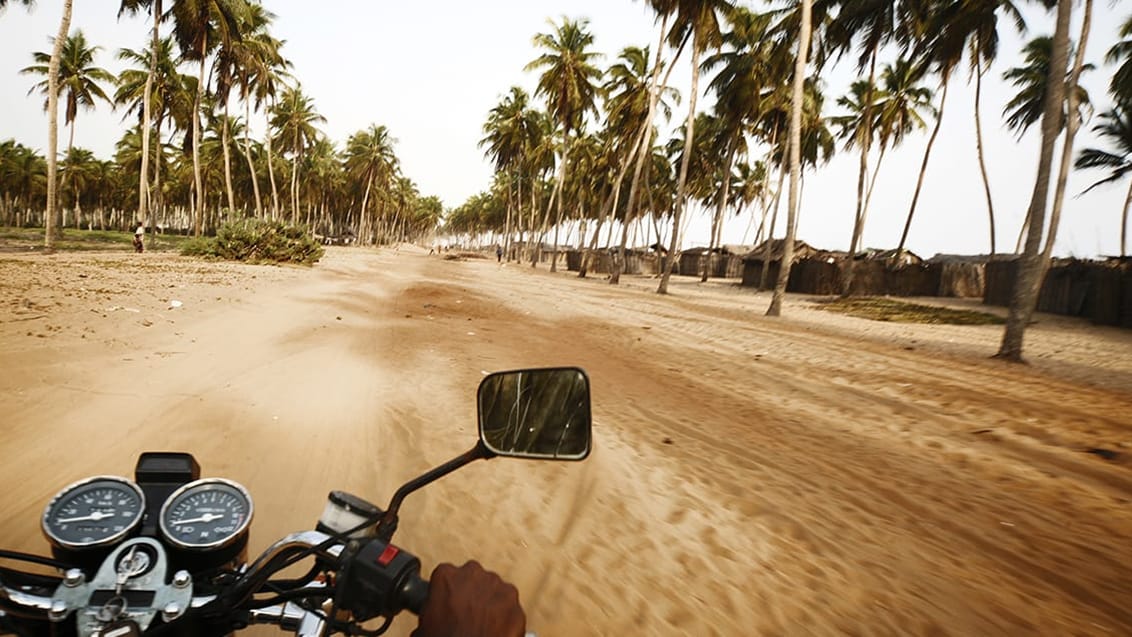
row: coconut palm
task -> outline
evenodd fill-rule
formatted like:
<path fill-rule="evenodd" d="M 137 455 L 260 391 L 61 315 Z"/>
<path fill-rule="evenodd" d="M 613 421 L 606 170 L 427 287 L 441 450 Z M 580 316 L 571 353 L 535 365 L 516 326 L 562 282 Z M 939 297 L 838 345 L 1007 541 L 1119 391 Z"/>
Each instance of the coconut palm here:
<path fill-rule="evenodd" d="M 134 15 L 143 10 L 149 10 L 153 18 L 152 36 L 150 48 L 149 70 L 144 86 L 142 100 L 142 156 L 140 168 L 138 202 L 138 217 L 143 220 L 148 216 L 149 194 L 148 162 L 150 142 L 150 131 L 152 115 L 151 100 L 153 85 L 160 61 L 158 56 L 160 52 L 160 26 L 163 16 L 162 0 L 122 0 L 119 11 L 119 17 L 126 13 Z M 155 232 L 151 232 L 150 236 L 155 238 Z"/>
<path fill-rule="evenodd" d="M 301 87 L 286 87 L 278 102 L 272 109 L 271 127 L 275 132 L 274 143 L 282 147 L 292 157 L 291 184 L 291 196 L 292 202 L 291 223 L 299 223 L 299 199 L 298 174 L 305 149 L 311 147 L 320 135 L 315 124 L 325 123 L 326 119 L 315 111 L 313 101 L 302 92 Z"/>
<path fill-rule="evenodd" d="M 934 7 L 925 30 L 928 37 L 923 38 L 916 50 L 939 68 L 945 79 L 964 57 L 968 56 L 971 71 L 975 78 L 974 115 L 975 120 L 977 153 L 987 202 L 990 231 L 990 251 L 992 255 L 996 252 L 996 235 L 993 203 L 985 159 L 980 112 L 983 75 L 997 57 L 999 38 L 998 23 L 1000 16 L 1010 19 L 1019 33 L 1025 33 L 1026 25 L 1017 3 L 1010 0 L 987 0 L 983 2 L 972 2 L 968 0 L 941 0 Z M 1040 0 L 1048 6 L 1049 0 Z"/>
<path fill-rule="evenodd" d="M 70 126 L 67 155 L 73 147 L 76 117 L 80 108 L 87 110 L 94 108 L 97 100 L 111 102 L 100 84 L 114 82 L 114 77 L 108 71 L 94 65 L 94 58 L 101 47 L 89 45 L 82 31 L 77 30 L 63 42 L 58 55 L 41 52 L 32 53 L 36 63 L 21 70 L 21 74 L 31 74 L 45 76 L 43 80 L 37 83 L 29 90 L 29 94 L 37 90 L 48 95 L 44 109 L 51 112 L 51 101 L 61 95 L 64 97 L 64 122 Z M 51 71 L 54 57 L 58 58 L 56 73 Z M 61 229 L 62 219 L 57 214 L 55 218 Z M 56 89 L 52 90 L 53 79 Z"/>
<path fill-rule="evenodd" d="M 604 220 L 607 210 L 614 214 L 621 192 L 621 185 L 630 163 L 634 161 L 643 169 L 643 155 L 638 151 L 651 138 L 655 113 L 659 109 L 666 122 L 671 118 L 672 108 L 669 102 L 679 101 L 679 92 L 666 85 L 667 81 L 658 84 L 657 78 L 662 68 L 658 49 L 656 62 L 650 68 L 648 48 L 627 47 L 621 51 L 618 61 L 607 70 L 608 79 L 604 87 L 607 98 L 605 108 L 607 112 L 606 130 L 611 134 L 607 160 L 611 162 L 610 169 L 617 164 L 616 157 L 622 158 L 616 179 L 609 185 L 610 199 L 607 206 L 602 206 L 599 224 Z M 635 173 L 625 208 L 620 245 L 610 275 L 609 284 L 618 284 L 625 257 L 630 222 L 638 216 L 635 185 L 639 186 L 639 173 Z M 584 277 L 589 255 L 588 251 L 579 275 Z"/>
<path fill-rule="evenodd" d="M 359 184 L 364 184 L 364 192 L 361 204 L 359 220 L 362 230 L 358 236 L 372 238 L 375 225 L 373 219 L 367 212 L 375 188 L 383 192 L 389 189 L 397 175 L 398 163 L 394 150 L 394 145 L 397 140 L 392 137 L 386 127 L 374 124 L 367 129 L 357 132 L 349 138 L 345 151 L 345 168 L 349 177 Z"/>
<path fill-rule="evenodd" d="M 684 153 L 677 180 L 676 207 L 673 220 L 673 231 L 669 253 L 671 258 L 663 273 L 657 290 L 657 294 L 667 294 L 669 280 L 676 264 L 680 222 L 685 203 L 688 169 L 695 148 L 694 141 L 695 121 L 701 57 L 706 51 L 718 49 L 722 44 L 721 18 L 733 11 L 733 3 L 728 0 L 672 0 L 668 7 L 673 17 L 673 24 L 668 36 L 669 45 L 678 46 L 687 37 L 691 37 L 692 53 L 692 75 L 689 96 L 689 113 L 685 125 L 686 136 L 683 147 L 692 151 Z"/>
<path fill-rule="evenodd" d="M 1093 132 L 1108 143 L 1110 149 L 1087 148 L 1082 150 L 1075 163 L 1077 169 L 1103 169 L 1109 171 L 1109 175 L 1092 184 L 1085 193 L 1103 184 L 1114 183 L 1132 175 L 1132 107 L 1127 104 L 1118 104 L 1099 115 L 1099 123 L 1092 128 Z M 1127 238 L 1129 207 L 1132 203 L 1132 179 L 1130 181 L 1121 216 L 1120 254 L 1122 258 L 1127 256 Z"/>
<path fill-rule="evenodd" d="M 1034 189 L 1027 214 L 1029 220 L 1025 250 L 1020 261 L 1002 342 L 996 357 L 1015 362 L 1021 362 L 1025 329 L 1033 313 L 1045 268 L 1040 250 L 1044 226 L 1054 145 L 1061 129 L 1063 117 L 1066 71 L 1068 62 L 1069 34 L 1073 0 L 1059 0 L 1057 4 L 1057 16 L 1045 102 L 1041 125 L 1042 134 L 1038 169 Z"/>
<path fill-rule="evenodd" d="M 240 28 L 248 9 L 247 0 L 175 0 L 171 11 L 174 21 L 173 33 L 185 60 L 199 62 L 198 84 L 194 111 L 192 144 L 195 188 L 197 194 L 194 215 L 194 234 L 201 235 L 205 200 L 201 171 L 199 147 L 201 141 L 200 114 L 203 108 L 206 79 L 205 69 L 209 52 L 218 44 L 223 45 L 240 38 Z"/>
<path fill-rule="evenodd" d="M 850 109 L 851 115 L 834 118 L 834 122 L 842 127 L 847 149 L 863 136 L 865 128 L 871 129 L 871 136 L 875 136 L 879 149 L 871 180 L 864 194 L 863 206 L 855 223 L 849 254 L 855 254 L 861 243 L 872 193 L 887 150 L 900 144 L 909 132 L 927 127 L 921 113 L 935 114 L 930 90 L 920 85 L 925 67 L 902 58 L 890 65 L 886 65 L 881 74 L 881 87 L 870 91 L 860 82 L 853 84 L 853 98 L 842 98 L 838 103 Z M 842 282 L 842 294 L 849 294 L 853 278 L 853 260 L 849 260 Z M 861 106 L 864 96 L 872 94 L 872 106 Z M 866 111 L 871 111 L 874 120 L 867 124 L 862 121 Z"/>
<path fill-rule="evenodd" d="M 1021 138 L 1032 125 L 1040 121 L 1042 114 L 1053 44 L 1051 36 L 1041 36 L 1030 40 L 1022 49 L 1024 65 L 1009 69 L 1003 73 L 1003 78 L 1017 88 L 1018 92 L 1006 105 L 1003 110 L 1007 128 L 1013 130 Z M 1091 104 L 1088 91 L 1078 83 L 1076 90 L 1079 107 L 1083 109 L 1089 109 Z M 1081 71 L 1094 70 L 1093 64 L 1085 64 Z M 1063 107 L 1061 118 L 1064 125 L 1065 112 Z M 1069 55 L 1073 55 L 1073 47 L 1071 43 Z M 1079 112 L 1078 117 L 1085 116 Z"/>
<path fill-rule="evenodd" d="M 1127 103 L 1132 100 L 1132 15 L 1122 25 L 1119 32 L 1120 40 L 1109 49 L 1105 59 L 1107 63 L 1119 65 L 1110 82 L 1110 92 L 1120 101 Z"/>
<path fill-rule="evenodd" d="M 159 149 L 153 155 L 159 154 L 163 144 L 162 135 L 165 123 L 170 120 L 187 124 L 193 107 L 195 83 L 190 84 L 188 77 L 180 73 L 172 39 L 167 37 L 159 40 L 156 55 L 150 50 L 121 49 L 118 54 L 119 59 L 136 65 L 122 71 L 117 79 L 118 87 L 114 96 L 115 104 L 125 107 L 123 121 L 136 114 L 140 128 L 138 150 L 153 148 Z M 150 166 L 150 152 L 139 155 L 139 173 L 148 176 L 144 189 L 146 210 L 160 212 L 163 198 L 161 187 L 161 163 L 154 165 L 152 179 L 148 178 Z M 157 214 L 148 215 L 151 226 L 150 241 L 156 241 Z M 147 118 L 151 125 L 155 142 L 151 143 L 146 128 Z"/>
<path fill-rule="evenodd" d="M 1008 69 L 1002 76 L 1020 90 L 1007 104 L 1003 111 L 1008 129 L 1015 130 L 1020 139 L 1030 127 L 1041 119 L 1052 50 L 1052 38 L 1045 36 L 1032 39 L 1023 49 L 1025 65 Z M 1074 119 L 1071 123 L 1066 117 L 1066 108 L 1061 109 L 1062 130 L 1068 125 L 1077 126 L 1091 115 L 1091 106 L 1088 91 L 1075 81 L 1076 90 L 1070 94 L 1067 88 L 1066 103 L 1072 101 L 1076 103 Z M 1019 252 L 1024 238 L 1025 229 L 1028 224 L 1028 219 L 1023 223 L 1014 252 Z M 1072 69 L 1068 75 L 1094 69 L 1092 64 L 1083 64 L 1080 70 Z M 1062 171 L 1067 175 L 1069 168 L 1068 157 Z M 1059 198 L 1055 197 L 1055 207 L 1059 208 Z M 1073 55 L 1073 46 L 1071 42 L 1069 55 Z M 1062 193 L 1065 187 L 1059 185 Z"/>
<path fill-rule="evenodd" d="M 509 93 L 497 106 L 493 107 L 483 127 L 484 136 L 479 143 L 480 147 L 486 147 L 485 154 L 493 159 L 496 170 L 506 174 L 505 190 L 508 203 L 504 232 L 504 247 L 508 260 L 511 260 L 510 248 L 512 219 L 521 220 L 523 194 L 522 187 L 522 174 L 527 153 L 537 142 L 539 131 L 538 112 L 531 107 L 529 95 L 520 87 L 512 87 Z"/>
<path fill-rule="evenodd" d="M 562 24 L 554 25 L 554 33 L 538 33 L 533 40 L 534 44 L 546 51 L 527 65 L 526 70 L 542 70 L 535 93 L 546 98 L 549 112 L 559 126 L 562 142 L 561 155 L 555 189 L 560 193 L 568 174 L 570 135 L 581 128 L 587 113 L 595 113 L 599 89 L 597 82 L 603 73 L 593 64 L 599 54 L 590 50 L 594 37 L 588 30 L 588 20 L 584 19 L 572 21 L 563 17 Z M 556 225 L 562 218 L 562 198 L 559 194 Z M 557 253 L 556 246 L 550 270 L 556 271 Z"/>
<path fill-rule="evenodd" d="M 804 89 L 808 55 L 810 46 L 812 11 L 812 0 L 800 0 L 800 13 L 796 60 L 794 70 L 789 133 L 789 154 L 790 178 L 787 221 L 787 228 L 779 274 L 771 301 L 766 316 L 780 316 L 790 270 L 792 266 L 800 192 L 802 145 L 802 122 Z"/>

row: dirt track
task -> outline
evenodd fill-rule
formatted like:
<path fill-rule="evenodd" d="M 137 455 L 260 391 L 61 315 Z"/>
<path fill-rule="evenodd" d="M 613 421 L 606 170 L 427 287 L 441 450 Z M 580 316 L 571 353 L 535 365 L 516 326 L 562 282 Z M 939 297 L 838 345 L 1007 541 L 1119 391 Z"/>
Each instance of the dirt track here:
<path fill-rule="evenodd" d="M 0 535 L 6 548 L 45 552 L 38 525 L 43 505 L 66 483 L 93 474 L 130 475 L 139 451 L 173 449 L 194 452 L 205 472 L 245 483 L 256 499 L 253 551 L 290 531 L 312 527 L 329 488 L 349 490 L 384 503 L 399 483 L 469 447 L 475 437 L 474 388 L 485 371 L 535 365 L 578 364 L 590 373 L 594 391 L 595 453 L 582 465 L 495 460 L 474 465 L 407 499 L 397 540 L 431 565 L 475 557 L 518 584 L 532 628 L 542 635 L 602 634 L 1121 635 L 1132 629 L 1132 334 L 1044 316 L 1027 343 L 1035 364 L 1022 368 L 989 360 L 1001 327 L 891 326 L 815 311 L 805 299 L 792 299 L 783 320 L 763 319 L 766 299 L 725 287 L 679 282 L 667 299 L 646 292 L 649 280 L 630 280 L 623 288 L 486 261 L 447 262 L 410 248 L 399 252 L 335 250 L 314 270 L 201 263 L 163 255 L 0 256 L 0 447 L 3 451 Z M 1086 449 L 1111 451 L 1108 461 Z"/>

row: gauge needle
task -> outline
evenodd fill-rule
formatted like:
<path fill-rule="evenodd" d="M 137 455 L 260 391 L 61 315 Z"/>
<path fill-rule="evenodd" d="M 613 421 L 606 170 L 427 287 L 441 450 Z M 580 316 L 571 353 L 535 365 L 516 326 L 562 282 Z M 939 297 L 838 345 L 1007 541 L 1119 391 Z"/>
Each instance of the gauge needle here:
<path fill-rule="evenodd" d="M 206 523 L 225 517 L 221 514 L 209 514 L 207 513 L 198 518 L 183 520 L 176 520 L 171 522 L 172 525 L 182 525 L 202 522 Z"/>
<path fill-rule="evenodd" d="M 83 521 L 97 521 L 114 516 L 116 512 L 112 511 L 105 512 L 97 511 L 87 516 L 82 516 L 70 518 L 62 518 L 57 520 L 57 523 L 64 524 Z"/>

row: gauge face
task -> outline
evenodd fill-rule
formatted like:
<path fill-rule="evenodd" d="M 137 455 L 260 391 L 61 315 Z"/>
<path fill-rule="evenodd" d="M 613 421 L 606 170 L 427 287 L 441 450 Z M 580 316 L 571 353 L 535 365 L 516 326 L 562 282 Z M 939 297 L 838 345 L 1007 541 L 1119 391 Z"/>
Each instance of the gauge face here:
<path fill-rule="evenodd" d="M 44 513 L 42 527 L 49 540 L 60 547 L 76 549 L 104 546 L 116 543 L 133 531 L 142 521 L 145 500 L 141 489 L 134 483 L 124 478 L 109 476 L 101 476 L 80 481 L 65 488 L 50 502 Z"/>
<path fill-rule="evenodd" d="M 253 513 L 253 505 L 250 495 L 241 485 L 231 481 L 215 478 L 210 478 L 192 482 L 181 487 L 170 496 L 163 505 L 160 516 L 160 528 L 165 539 L 175 546 L 187 549 L 210 549 L 226 546 L 237 540 L 246 532 Z"/>

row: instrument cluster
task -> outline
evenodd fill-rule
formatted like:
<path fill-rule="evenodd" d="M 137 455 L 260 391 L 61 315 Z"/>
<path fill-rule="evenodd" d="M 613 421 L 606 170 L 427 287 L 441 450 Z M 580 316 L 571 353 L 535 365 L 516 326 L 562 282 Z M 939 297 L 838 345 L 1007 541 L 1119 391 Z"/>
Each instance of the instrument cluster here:
<path fill-rule="evenodd" d="M 89 555 L 94 561 L 116 545 L 131 537 L 154 537 L 176 553 L 190 554 L 198 564 L 202 555 L 236 554 L 244 550 L 254 510 L 253 501 L 248 491 L 235 481 L 219 478 L 199 478 L 199 469 L 194 460 L 183 470 L 168 471 L 170 457 L 161 457 L 146 466 L 157 469 L 146 471 L 139 463 L 138 482 L 119 476 L 97 476 L 78 481 L 62 489 L 48 504 L 42 516 L 42 529 L 57 555 L 74 559 Z"/>

